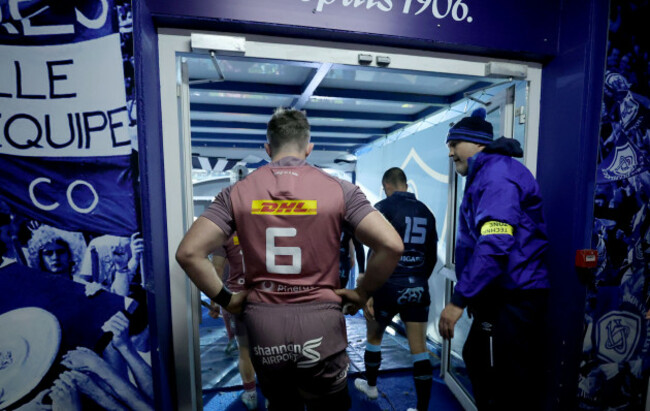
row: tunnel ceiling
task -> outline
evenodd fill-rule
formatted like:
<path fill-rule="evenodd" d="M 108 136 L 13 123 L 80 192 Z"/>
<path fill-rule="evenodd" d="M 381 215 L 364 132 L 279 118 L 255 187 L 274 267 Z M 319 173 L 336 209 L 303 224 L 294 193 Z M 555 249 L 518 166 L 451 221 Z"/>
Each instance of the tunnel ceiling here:
<path fill-rule="evenodd" d="M 325 166 L 348 153 L 352 153 L 376 140 L 450 106 L 472 93 L 490 86 L 498 80 L 486 78 L 363 66 L 354 66 L 326 63 L 268 60 L 222 56 L 213 59 L 206 57 L 188 58 L 192 150 L 195 155 L 220 156 L 235 160 L 266 157 L 263 151 L 266 123 L 276 107 L 292 107 L 305 110 L 311 125 L 312 141 L 315 145 L 314 153 L 309 157 L 318 165 Z"/>

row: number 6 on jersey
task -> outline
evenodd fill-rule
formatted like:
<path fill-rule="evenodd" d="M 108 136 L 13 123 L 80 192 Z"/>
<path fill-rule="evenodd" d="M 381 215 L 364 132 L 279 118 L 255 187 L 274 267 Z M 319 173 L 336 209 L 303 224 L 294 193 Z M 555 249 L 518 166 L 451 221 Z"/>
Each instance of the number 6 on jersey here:
<path fill-rule="evenodd" d="M 266 231 L 266 268 L 269 273 L 280 274 L 299 274 L 301 271 L 301 249 L 298 247 L 294 247 L 276 246 L 275 241 L 276 237 L 295 237 L 298 231 L 294 228 L 268 227 Z M 290 256 L 292 259 L 292 265 L 282 265 L 276 264 L 276 256 Z"/>

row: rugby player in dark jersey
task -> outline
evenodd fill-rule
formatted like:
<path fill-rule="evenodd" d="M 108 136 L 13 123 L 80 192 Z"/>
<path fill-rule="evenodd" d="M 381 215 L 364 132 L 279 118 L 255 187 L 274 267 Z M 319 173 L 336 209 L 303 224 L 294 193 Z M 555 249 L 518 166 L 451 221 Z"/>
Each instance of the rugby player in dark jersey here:
<path fill-rule="evenodd" d="M 374 295 L 368 302 L 365 312 L 367 327 L 367 344 L 364 356 L 367 380 L 355 379 L 355 387 L 372 399 L 378 398 L 377 377 L 381 361 L 381 343 L 385 329 L 398 312 L 405 326 L 413 363 L 413 373 L 417 397 L 417 411 L 427 411 L 432 384 L 432 369 L 426 344 L 426 332 L 430 302 L 428 282 L 437 260 L 437 236 L 435 218 L 426 205 L 415 198 L 415 194 L 407 192 L 408 187 L 406 176 L 400 168 L 395 167 L 386 171 L 382 179 L 382 184 L 387 198 L 374 205 L 391 223 L 402 237 L 404 244 L 404 253 L 390 278 Z"/>
<path fill-rule="evenodd" d="M 347 371 L 348 367 L 346 327 L 341 308 L 343 302 L 352 314 L 365 305 L 369 296 L 387 280 L 401 257 L 403 246 L 400 236 L 386 219 L 371 206 L 358 187 L 329 175 L 305 162 L 313 147 L 309 140 L 309 124 L 303 112 L 291 109 L 277 109 L 268 124 L 266 150 L 272 162 L 254 171 L 243 180 L 223 190 L 205 212 L 194 223 L 180 244 L 176 254 L 177 260 L 197 287 L 229 312 L 241 313 L 248 332 L 250 353 L 262 392 L 269 401 L 269 410 L 343 410 L 350 409 L 350 400 L 347 390 Z M 374 257 L 368 264 L 364 278 L 356 289 L 339 289 L 339 249 L 342 223 L 352 226 L 355 236 L 373 251 Z M 224 287 L 207 256 L 223 244 L 234 230 L 238 231 L 245 264 L 245 291 L 233 294 Z"/>

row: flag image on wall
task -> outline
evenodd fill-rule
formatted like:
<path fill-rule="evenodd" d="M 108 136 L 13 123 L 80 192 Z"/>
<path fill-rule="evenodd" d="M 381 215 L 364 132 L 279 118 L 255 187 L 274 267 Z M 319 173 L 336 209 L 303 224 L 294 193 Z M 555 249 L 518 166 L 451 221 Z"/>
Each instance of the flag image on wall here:
<path fill-rule="evenodd" d="M 134 103 L 132 22 L 130 0 L 84 0 L 72 2 L 0 0 L 0 201 L 0 345 L 0 409 L 36 408 L 87 409 L 152 409 L 153 400 L 148 321 L 142 256 L 144 249 L 139 218 L 136 118 Z M 39 338 L 44 331 L 51 329 L 56 338 Z"/>
<path fill-rule="evenodd" d="M 648 12 L 648 2 L 636 1 L 611 1 L 610 6 L 610 25 L 600 130 L 599 160 L 597 165 L 592 243 L 598 250 L 598 265 L 594 273 L 594 278 L 587 290 L 584 341 L 578 381 L 578 410 L 599 410 L 612 409 L 639 410 L 647 407 L 646 395 L 650 370 L 650 328 L 647 323 L 650 316 L 650 222 L 648 215 L 650 200 L 650 132 L 649 105 L 650 89 L 647 82 L 648 42 L 640 36 L 643 18 Z"/>

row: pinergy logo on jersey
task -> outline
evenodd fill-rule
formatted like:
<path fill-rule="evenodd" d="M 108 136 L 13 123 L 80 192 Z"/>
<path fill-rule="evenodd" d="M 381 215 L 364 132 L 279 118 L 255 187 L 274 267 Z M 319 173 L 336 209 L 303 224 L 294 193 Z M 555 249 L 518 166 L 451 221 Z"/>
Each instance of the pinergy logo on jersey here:
<path fill-rule="evenodd" d="M 297 368 L 307 368 L 316 364 L 320 359 L 320 353 L 316 350 L 322 343 L 323 337 L 319 337 L 305 342 L 302 346 L 299 344 L 291 344 L 272 346 L 260 346 L 258 345 L 253 347 L 253 354 L 261 358 L 263 365 L 278 364 L 289 361 L 296 362 Z"/>
<path fill-rule="evenodd" d="M 309 291 L 316 288 L 315 286 L 307 285 L 289 285 L 273 281 L 267 280 L 256 286 L 261 290 L 270 292 L 287 293 L 298 293 L 302 292 Z"/>
<path fill-rule="evenodd" d="M 317 215 L 317 200 L 252 200 L 251 214 L 264 215 Z"/>

